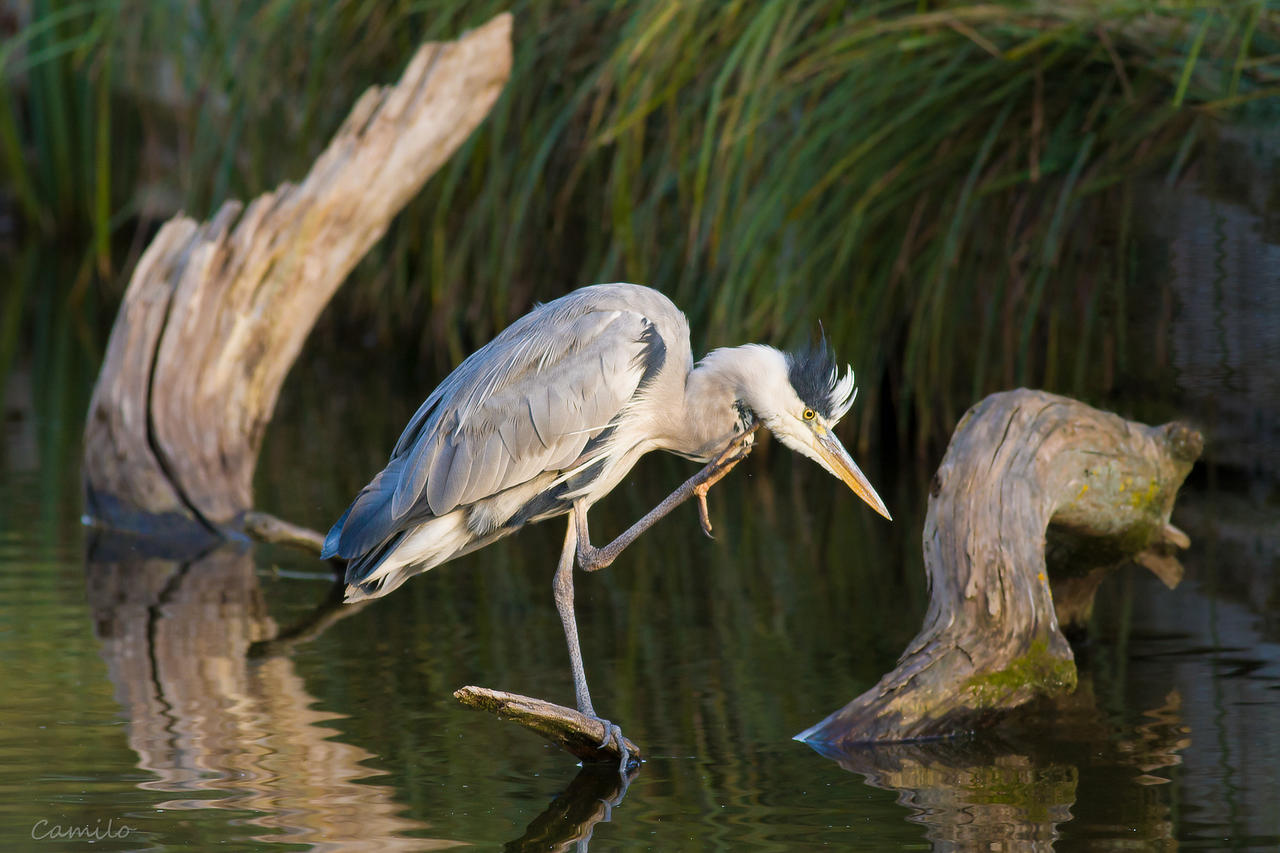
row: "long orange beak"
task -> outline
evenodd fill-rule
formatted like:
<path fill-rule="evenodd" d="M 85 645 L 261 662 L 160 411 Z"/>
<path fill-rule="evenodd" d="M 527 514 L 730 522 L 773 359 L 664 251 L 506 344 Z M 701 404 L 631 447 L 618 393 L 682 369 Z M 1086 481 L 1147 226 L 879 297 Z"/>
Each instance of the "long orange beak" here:
<path fill-rule="evenodd" d="M 882 500 L 841 443 L 832 432 L 827 431 L 821 434 L 815 432 L 816 446 L 820 456 L 832 472 L 836 474 L 851 490 L 887 520 L 892 520 L 890 513 Z"/>

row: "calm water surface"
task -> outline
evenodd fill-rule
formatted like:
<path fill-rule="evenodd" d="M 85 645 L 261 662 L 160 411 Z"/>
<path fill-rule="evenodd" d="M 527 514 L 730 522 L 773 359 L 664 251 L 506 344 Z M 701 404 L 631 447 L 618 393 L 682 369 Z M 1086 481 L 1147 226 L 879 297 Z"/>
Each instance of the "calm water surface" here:
<path fill-rule="evenodd" d="M 1275 531 L 1266 506 L 1199 478 L 1184 497 L 1179 521 L 1194 533 L 1187 583 L 1174 592 L 1137 570 L 1120 573 L 1103 592 L 1094 639 L 1081 649 L 1082 687 L 1066 701 L 1034 709 L 998 731 L 966 740 L 824 757 L 789 738 L 874 683 L 917 629 L 925 600 L 917 551 L 923 501 L 916 477 L 869 468 L 890 497 L 899 522 L 883 525 L 823 477 L 777 449 L 752 459 L 712 505 L 720 541 L 704 540 L 690 511 L 673 518 L 607 572 L 579 580 L 580 617 L 596 699 L 651 755 L 616 808 L 615 775 L 579 771 L 572 760 L 515 727 L 457 706 L 450 692 L 472 682 L 568 702 L 573 694 L 549 585 L 560 525 L 548 524 L 423 577 L 365 609 L 325 610 L 330 587 L 317 563 L 277 548 L 229 547 L 182 562 L 142 554 L 134 542 L 89 537 L 78 521 L 74 441 L 67 441 L 53 472 L 15 459 L 22 430 L 11 423 L 0 515 L 0 838 L 33 847 L 32 833 L 78 827 L 127 834 L 96 842 L 100 849 L 163 849 L 189 845 L 230 849 L 435 849 L 461 844 L 556 849 L 587 838 L 598 849 L 952 849 L 1020 840 L 1068 849 L 1275 848 L 1280 833 L 1280 626 L 1275 617 Z M 363 471 L 315 462 L 316 429 L 300 419 L 281 426 L 268 449 L 262 496 L 296 517 L 319 522 Z M 619 527 L 684 473 L 678 462 L 647 464 L 602 515 L 602 526 Z"/>
<path fill-rule="evenodd" d="M 789 738 L 875 683 L 918 629 L 926 601 L 919 549 L 928 470 L 863 459 L 897 519 L 886 525 L 811 464 L 767 446 L 712 493 L 717 542 L 701 537 L 692 508 L 665 521 L 607 571 L 578 580 L 579 618 L 595 702 L 650 755 L 621 799 L 616 774 L 589 772 L 519 728 L 458 706 L 451 691 L 472 683 L 570 702 L 573 688 L 549 584 L 563 529 L 553 521 L 437 570 L 364 608 L 334 609 L 322 565 L 286 550 L 243 545 L 177 558 L 86 531 L 79 522 L 78 434 L 98 355 L 56 311 L 41 320 L 45 343 L 6 379 L 0 479 L 0 844 L 6 849 L 91 849 L 66 833 L 97 833 L 93 849 L 438 849 L 456 846 L 605 850 L 1010 849 L 1275 849 L 1280 846 L 1280 498 L 1280 281 L 1280 258 L 1255 205 L 1205 197 L 1177 203 L 1157 198 L 1172 251 L 1147 302 L 1169 310 L 1135 311 L 1134 337 L 1151 343 L 1158 381 L 1133 393 L 1149 420 L 1180 411 L 1204 424 L 1210 444 L 1174 515 L 1193 538 L 1184 585 L 1172 592 L 1136 568 L 1117 573 L 1101 592 L 1091 639 L 1078 649 L 1081 686 L 1069 699 L 1032 708 L 995 731 L 963 740 L 823 756 Z M 289 519 L 324 528 L 377 467 L 429 383 L 369 377 L 320 352 L 306 354 L 291 379 L 262 456 L 259 505 Z M 650 460 L 597 511 L 598 535 L 620 530 L 692 469 L 676 460 Z"/>

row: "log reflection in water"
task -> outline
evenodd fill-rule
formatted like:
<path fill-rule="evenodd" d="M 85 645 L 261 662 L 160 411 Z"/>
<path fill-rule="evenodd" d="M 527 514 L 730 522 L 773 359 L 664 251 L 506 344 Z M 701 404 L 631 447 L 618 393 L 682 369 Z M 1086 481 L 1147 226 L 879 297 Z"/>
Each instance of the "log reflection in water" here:
<path fill-rule="evenodd" d="M 545 810 L 528 825 L 521 837 L 506 844 L 503 850 L 513 853 L 517 851 L 567 851 L 571 849 L 580 853 L 587 853 L 596 824 L 610 821 L 613 807 L 620 804 L 626 792 L 626 788 L 638 773 L 639 769 L 632 769 L 625 778 L 613 767 L 601 765 L 585 765 L 562 793 L 555 797 Z"/>
<path fill-rule="evenodd" d="M 914 811 L 911 820 L 924 826 L 935 851 L 990 849 L 987 845 L 1004 843 L 1028 850 L 1051 850 L 1058 835 L 1058 825 L 1070 819 L 1078 781 L 1077 768 L 1056 763 L 1042 764 L 986 734 L 978 743 L 962 740 L 873 745 L 858 748 L 836 758 L 841 767 L 862 775 L 870 786 L 898 792 L 898 803 Z"/>
<path fill-rule="evenodd" d="M 1006 849 L 1052 850 L 1066 823 L 1078 818 L 1094 829 L 1114 818 L 1116 830 L 1130 836 L 1134 844 L 1173 845 L 1174 829 L 1168 799 L 1155 788 L 1171 780 L 1158 772 L 1181 763 L 1181 754 L 1191 743 L 1188 729 L 1179 712 L 1181 701 L 1175 690 L 1157 707 L 1144 712 L 1145 721 L 1133 727 L 1119 727 L 1096 700 L 1091 679 L 1084 674 L 1074 694 L 1036 704 L 1000 729 L 971 738 L 865 746 L 846 751 L 820 750 L 843 768 L 863 776 L 869 785 L 898 793 L 898 802 L 914 812 L 909 819 L 924 826 L 935 851 Z M 1098 767 L 1132 767 L 1131 784 L 1117 795 L 1115 785 L 1106 786 L 1101 796 L 1084 779 Z"/>
<path fill-rule="evenodd" d="M 254 840 L 313 844 L 315 849 L 425 850 L 452 847 L 456 842 L 404 837 L 407 831 L 424 829 L 424 824 L 399 816 L 393 788 L 355 781 L 380 774 L 363 763 L 375 756 L 357 746 L 332 739 L 340 732 L 323 724 L 340 716 L 313 709 L 316 702 L 286 656 L 249 657 L 250 646 L 272 642 L 278 628 L 267 612 L 250 550 L 228 545 L 187 562 L 130 555 L 128 544 L 99 540 L 91 544 L 87 568 L 88 592 L 97 634 L 117 696 L 129 718 L 129 744 L 139 757 L 139 767 L 158 777 L 139 786 L 151 790 L 188 794 L 160 805 L 167 809 L 245 809 L 260 813 L 248 822 L 269 831 Z"/>

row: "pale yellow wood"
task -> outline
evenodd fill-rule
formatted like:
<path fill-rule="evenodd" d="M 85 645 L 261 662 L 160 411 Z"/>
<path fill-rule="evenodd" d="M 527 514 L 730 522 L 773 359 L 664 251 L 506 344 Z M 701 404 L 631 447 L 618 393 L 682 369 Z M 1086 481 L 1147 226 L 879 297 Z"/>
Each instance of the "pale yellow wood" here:
<path fill-rule="evenodd" d="M 601 722 L 574 709 L 526 696 L 474 686 L 467 686 L 455 691 L 454 696 L 466 706 L 489 712 L 527 728 L 568 751 L 584 762 L 605 763 L 618 766 L 623 758 L 615 739 L 610 738 L 605 743 L 607 731 Z M 629 762 L 643 760 L 639 747 L 623 736 Z"/>
<path fill-rule="evenodd" d="M 287 545 L 307 552 L 318 557 L 323 548 L 324 536 L 319 532 L 284 520 L 260 511 L 251 511 L 244 514 L 243 519 L 245 532 L 258 541 L 273 544 Z"/>
<path fill-rule="evenodd" d="M 243 207 L 229 201 L 204 225 L 180 215 L 165 225 L 143 255 L 126 291 L 91 404 L 86 429 L 85 473 L 89 514 L 106 526 L 146 529 L 185 520 L 192 529 L 236 526 L 252 504 L 252 478 L 261 442 L 284 380 L 320 312 L 353 267 L 383 233 L 394 216 L 482 121 L 506 83 L 511 67 L 511 15 L 504 14 L 453 42 L 425 44 L 418 50 L 396 85 L 368 90 L 299 185 L 285 184 Z"/>

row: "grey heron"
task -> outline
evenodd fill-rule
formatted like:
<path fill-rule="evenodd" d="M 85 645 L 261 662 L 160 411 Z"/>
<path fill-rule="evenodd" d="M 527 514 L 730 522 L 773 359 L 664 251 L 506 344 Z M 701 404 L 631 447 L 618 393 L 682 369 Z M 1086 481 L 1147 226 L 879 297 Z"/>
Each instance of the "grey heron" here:
<path fill-rule="evenodd" d="M 567 514 L 570 518 L 552 587 L 569 651 L 578 711 L 603 723 L 607 740 L 616 735 L 624 764 L 628 758 L 619 729 L 595 713 L 588 690 L 573 610 L 573 563 L 590 572 L 608 565 L 639 533 L 691 494 L 699 496 L 706 531 L 705 490 L 745 454 L 759 425 L 839 479 L 885 518 L 890 517 L 885 505 L 832 430 L 856 397 L 852 370 L 839 371 L 826 344 L 793 354 L 760 344 L 716 349 L 694 364 L 686 316 L 666 297 L 649 287 L 620 283 L 588 286 L 534 308 L 461 363 L 425 400 L 402 433 L 385 468 L 362 490 L 327 535 L 322 556 L 346 558 L 347 602 L 386 595 L 412 576 L 480 548 L 531 523 Z M 709 464 L 614 542 L 599 549 L 590 545 L 587 510 L 620 483 L 642 455 L 655 449 Z"/>

